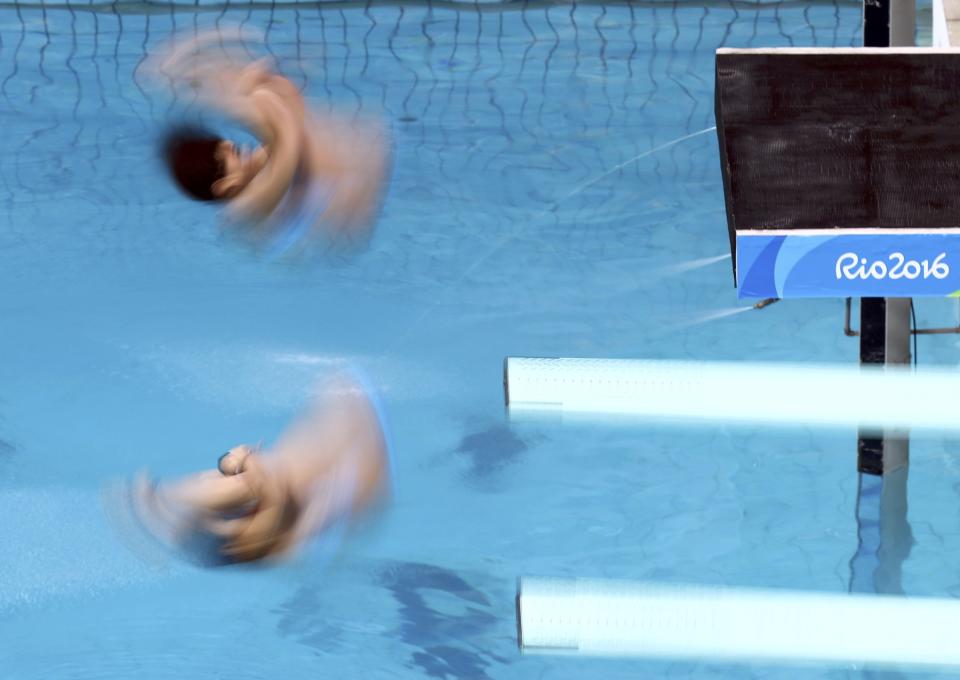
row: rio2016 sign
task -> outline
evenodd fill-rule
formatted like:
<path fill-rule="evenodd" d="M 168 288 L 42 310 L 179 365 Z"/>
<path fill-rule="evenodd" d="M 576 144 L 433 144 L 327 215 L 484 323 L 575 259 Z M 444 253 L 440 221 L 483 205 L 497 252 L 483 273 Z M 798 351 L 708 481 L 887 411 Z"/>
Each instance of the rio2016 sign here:
<path fill-rule="evenodd" d="M 859 257 L 855 252 L 846 252 L 838 258 L 836 264 L 836 279 L 865 280 L 872 278 L 878 280 L 889 279 L 893 280 L 904 278 L 911 280 L 921 278 L 925 279 L 934 278 L 942 280 L 949 276 L 950 268 L 945 261 L 946 253 L 942 252 L 932 261 L 925 259 L 921 261 L 907 259 L 902 252 L 894 252 L 889 255 L 888 262 L 878 260 L 871 262 L 866 257 Z"/>
<path fill-rule="evenodd" d="M 960 296 L 960 275 L 954 262 L 960 257 L 960 231 L 950 230 L 920 232 L 901 230 L 859 232 L 855 230 L 799 230 L 787 232 L 759 231 L 736 232 L 736 270 L 739 298 L 839 297 L 895 297 Z"/>
<path fill-rule="evenodd" d="M 956 50 L 900 47 L 719 49 L 716 54 L 716 121 L 727 226 L 739 295 L 743 298 L 960 296 L 960 208 L 955 153 L 960 147 L 960 110 L 955 93 L 960 89 L 960 59 Z"/>

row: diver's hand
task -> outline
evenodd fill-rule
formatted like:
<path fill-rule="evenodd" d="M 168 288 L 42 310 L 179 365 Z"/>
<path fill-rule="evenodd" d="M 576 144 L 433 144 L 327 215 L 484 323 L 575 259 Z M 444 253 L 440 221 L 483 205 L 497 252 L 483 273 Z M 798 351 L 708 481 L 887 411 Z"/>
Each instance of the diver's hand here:
<path fill-rule="evenodd" d="M 263 43 L 262 33 L 244 28 L 233 30 L 222 28 L 205 31 L 184 40 L 182 34 L 178 34 L 171 43 L 146 62 L 145 67 L 148 77 L 162 84 L 167 84 L 177 91 L 191 92 L 205 102 L 214 105 L 222 98 L 242 97 L 248 95 L 268 79 L 275 70 L 272 59 L 265 57 L 253 61 L 247 46 L 250 42 L 257 46 Z"/>

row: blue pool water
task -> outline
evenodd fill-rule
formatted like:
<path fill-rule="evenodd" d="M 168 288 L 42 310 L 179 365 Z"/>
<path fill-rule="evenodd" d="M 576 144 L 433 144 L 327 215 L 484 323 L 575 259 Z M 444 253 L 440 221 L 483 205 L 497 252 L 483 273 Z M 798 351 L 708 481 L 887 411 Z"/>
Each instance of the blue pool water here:
<path fill-rule="evenodd" d="M 588 576 L 841 592 L 874 591 L 953 597 L 960 593 L 960 468 L 952 440 L 913 441 L 908 517 L 897 556 L 863 548 L 871 527 L 856 518 L 855 432 L 508 423 L 502 404 L 502 360 L 508 355 L 854 362 L 857 342 L 842 335 L 843 302 L 811 299 L 740 313 L 732 282 L 713 116 L 713 52 L 720 47 L 859 44 L 859 3 L 408 4 L 367 6 L 351 3 L 176 6 L 118 2 L 101 5 L 7 5 L 0 9 L 0 179 L 0 540 L 0 678 L 446 678 L 451 679 L 696 677 L 716 678 L 880 677 L 871 671 L 520 656 L 517 650 L 513 599 L 518 576 Z M 320 106 L 387 117 L 396 147 L 395 174 L 377 232 L 366 251 L 294 266 L 262 261 L 221 237 L 213 211 L 181 199 L 155 162 L 155 135 L 171 113 L 170 102 L 146 86 L 137 67 L 170 32 L 220 24 L 265 27 L 269 51 Z M 397 496 L 384 519 L 350 542 L 335 563 L 304 562 L 273 569 L 196 570 L 174 563 L 159 566 L 128 553 L 102 516 L 100 488 L 143 468 L 168 477 L 210 466 L 229 445 L 273 438 L 297 410 L 317 374 L 346 361 L 362 366 L 383 391 L 397 443 Z M 949 335 L 920 341 L 921 364 L 955 362 L 956 341 Z M 956 310 L 937 302 L 919 305 L 920 324 L 949 323 Z"/>

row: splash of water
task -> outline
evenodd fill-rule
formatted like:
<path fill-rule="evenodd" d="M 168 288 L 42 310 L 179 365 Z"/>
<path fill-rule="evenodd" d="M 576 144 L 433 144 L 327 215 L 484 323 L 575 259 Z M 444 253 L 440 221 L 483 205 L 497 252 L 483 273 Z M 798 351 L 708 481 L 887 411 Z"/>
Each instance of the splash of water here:
<path fill-rule="evenodd" d="M 522 223 L 528 226 L 549 217 L 558 209 L 560 205 L 622 169 L 653 155 L 694 138 L 716 131 L 716 126 L 711 126 L 679 137 L 652 148 L 615 165 L 602 173 L 578 185 L 552 202 L 550 206 L 536 213 Z M 513 229 L 499 238 L 492 246 L 464 268 L 452 284 L 457 285 L 466 279 L 477 269 L 507 245 L 517 239 L 521 235 L 517 229 Z M 388 353 L 393 353 L 421 327 L 424 320 L 439 306 L 435 302 L 425 307 L 421 311 L 406 328 L 396 334 L 394 341 L 388 349 Z"/>
<path fill-rule="evenodd" d="M 682 320 L 674 324 L 668 326 L 668 330 L 676 330 L 696 326 L 737 315 L 741 313 L 754 310 L 754 306 L 746 307 L 732 307 L 700 313 Z"/>
<path fill-rule="evenodd" d="M 655 270 L 654 273 L 661 276 L 671 276 L 702 268 L 727 260 L 731 257 L 729 253 L 719 255 L 689 260 Z"/>

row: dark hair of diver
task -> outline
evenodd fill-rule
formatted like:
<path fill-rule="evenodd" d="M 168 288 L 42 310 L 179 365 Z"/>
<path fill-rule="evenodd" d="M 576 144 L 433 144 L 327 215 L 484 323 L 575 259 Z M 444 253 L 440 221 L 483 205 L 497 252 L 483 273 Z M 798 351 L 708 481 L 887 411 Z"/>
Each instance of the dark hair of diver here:
<path fill-rule="evenodd" d="M 230 475 L 234 473 L 225 468 L 225 464 L 226 460 L 230 455 L 232 451 L 227 451 L 221 455 L 218 459 L 217 464 L 218 470 L 224 475 Z"/>
<path fill-rule="evenodd" d="M 181 125 L 169 129 L 164 135 L 162 141 L 162 155 L 172 177 L 180 189 L 193 199 L 203 201 L 217 201 L 223 199 L 214 195 L 212 191 L 212 184 L 226 175 L 223 165 L 216 157 L 216 151 L 223 139 L 200 127 L 189 125 Z"/>

